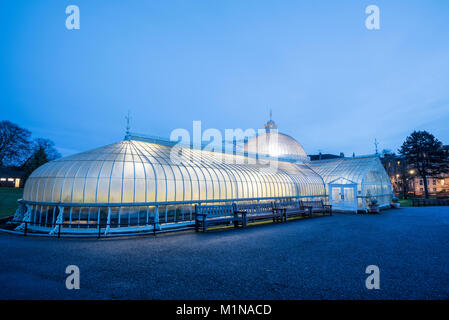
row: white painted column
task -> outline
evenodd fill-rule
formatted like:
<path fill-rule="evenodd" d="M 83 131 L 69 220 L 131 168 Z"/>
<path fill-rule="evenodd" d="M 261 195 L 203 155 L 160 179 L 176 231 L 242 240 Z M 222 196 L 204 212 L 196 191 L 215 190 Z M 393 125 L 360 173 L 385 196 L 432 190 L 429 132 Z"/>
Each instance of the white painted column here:
<path fill-rule="evenodd" d="M 25 227 L 25 222 L 31 222 L 31 220 L 32 210 L 30 205 L 26 204 L 26 211 L 23 217 L 22 221 L 23 221 L 19 226 L 15 228 L 15 231 L 23 231 Z"/>
<path fill-rule="evenodd" d="M 64 207 L 60 206 L 58 207 L 59 211 L 58 216 L 54 225 L 54 227 L 49 233 L 49 235 L 53 235 L 58 232 L 59 227 L 60 226 L 58 225 L 63 223 L 63 215 Z M 62 225 L 61 228 L 62 230 Z"/>
<path fill-rule="evenodd" d="M 155 217 L 154 215 L 155 222 L 155 226 L 157 230 L 160 230 L 159 219 L 159 206 L 156 206 L 155 211 Z"/>
<path fill-rule="evenodd" d="M 109 233 L 110 229 L 111 213 L 111 209 L 112 208 L 108 207 L 107 225 L 105 230 L 104 235 L 107 235 Z"/>

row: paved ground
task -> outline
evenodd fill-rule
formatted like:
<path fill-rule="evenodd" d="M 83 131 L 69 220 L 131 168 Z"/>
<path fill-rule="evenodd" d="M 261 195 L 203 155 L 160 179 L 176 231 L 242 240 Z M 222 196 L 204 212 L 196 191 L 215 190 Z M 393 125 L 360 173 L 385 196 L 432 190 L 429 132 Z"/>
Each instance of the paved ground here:
<path fill-rule="evenodd" d="M 74 298 L 163 299 L 386 299 L 449 299 L 449 207 L 391 209 L 378 215 L 337 214 L 333 216 L 252 227 L 245 230 L 233 230 L 206 234 L 190 232 L 136 238 L 95 240 L 77 239 L 54 239 L 16 236 L 0 233 L 0 298 L 70 299 Z M 65 287 L 65 267 L 71 264 L 78 265 L 81 271 L 81 289 L 68 291 Z M 366 290 L 365 285 L 365 267 L 372 264 L 379 266 L 381 275 L 381 290 Z"/>

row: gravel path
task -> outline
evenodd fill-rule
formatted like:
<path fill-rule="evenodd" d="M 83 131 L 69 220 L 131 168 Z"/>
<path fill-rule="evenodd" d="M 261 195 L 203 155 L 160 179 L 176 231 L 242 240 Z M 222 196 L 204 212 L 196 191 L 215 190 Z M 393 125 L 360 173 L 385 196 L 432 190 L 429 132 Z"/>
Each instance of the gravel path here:
<path fill-rule="evenodd" d="M 111 299 L 352 299 L 449 299 L 449 207 L 427 207 L 384 211 L 379 215 L 336 214 L 332 216 L 294 221 L 283 224 L 268 224 L 245 229 L 211 232 L 204 234 L 191 231 L 144 237 L 94 240 L 90 239 L 55 239 L 18 236 L 0 233 L 0 299 L 7 299 Z M 81 290 L 67 290 L 65 286 L 65 267 L 72 264 L 79 266 L 81 275 Z M 380 267 L 381 290 L 366 290 L 365 285 L 365 267 L 373 264 Z"/>

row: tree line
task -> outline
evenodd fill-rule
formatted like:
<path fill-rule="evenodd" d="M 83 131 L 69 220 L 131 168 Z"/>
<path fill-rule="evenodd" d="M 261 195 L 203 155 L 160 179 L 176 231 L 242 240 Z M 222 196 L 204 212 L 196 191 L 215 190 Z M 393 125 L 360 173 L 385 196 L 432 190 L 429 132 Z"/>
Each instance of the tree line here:
<path fill-rule="evenodd" d="M 0 167 L 15 169 L 23 172 L 22 183 L 24 183 L 29 176 L 35 169 L 49 161 L 62 157 L 55 148 L 54 144 L 50 139 L 38 138 L 32 139 L 32 135 L 30 131 L 18 125 L 6 120 L 0 122 Z"/>

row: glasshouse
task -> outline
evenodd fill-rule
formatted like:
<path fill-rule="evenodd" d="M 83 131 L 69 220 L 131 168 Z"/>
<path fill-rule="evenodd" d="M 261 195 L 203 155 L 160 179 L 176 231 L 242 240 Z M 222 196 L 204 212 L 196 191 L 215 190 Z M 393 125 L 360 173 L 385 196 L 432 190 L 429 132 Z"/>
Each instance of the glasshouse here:
<path fill-rule="evenodd" d="M 309 167 L 322 177 L 324 181 L 329 202 L 335 210 L 350 211 L 366 210 L 371 200 L 376 199 L 378 203 L 381 207 L 388 207 L 392 199 L 392 187 L 388 176 L 380 160 L 377 156 L 360 157 L 315 161 L 309 163 Z"/>
<path fill-rule="evenodd" d="M 272 203 L 285 201 L 318 200 L 333 205 L 334 210 L 351 211 L 365 210 L 369 200 L 375 198 L 381 206 L 388 206 L 391 200 L 392 189 L 388 178 L 377 156 L 318 161 L 310 161 L 301 145 L 290 136 L 275 133 L 273 123 L 266 126 L 266 133 L 249 140 L 241 152 L 223 153 L 176 145 L 172 142 L 156 138 L 152 139 L 129 135 L 123 141 L 47 163 L 33 172 L 26 182 L 23 196 L 13 220 L 19 224 L 15 230 L 27 229 L 32 231 L 48 234 L 59 232 L 66 234 L 119 234 L 142 233 L 160 230 L 191 228 L 195 223 L 195 206 L 218 206 L 228 204 Z M 275 144 L 269 135 L 274 135 Z"/>

